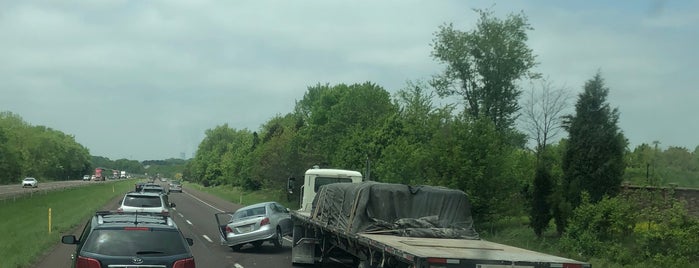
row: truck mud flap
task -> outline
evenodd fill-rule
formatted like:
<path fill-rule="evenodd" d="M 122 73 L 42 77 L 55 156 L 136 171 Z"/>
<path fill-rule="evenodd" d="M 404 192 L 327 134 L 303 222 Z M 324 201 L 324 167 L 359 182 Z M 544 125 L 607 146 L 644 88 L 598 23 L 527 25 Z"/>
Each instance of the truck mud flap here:
<path fill-rule="evenodd" d="M 225 229 L 227 224 L 231 219 L 234 212 L 222 212 L 220 213 L 215 213 L 215 217 L 217 224 L 218 229 L 221 243 L 223 245 L 227 245 L 227 241 Z"/>

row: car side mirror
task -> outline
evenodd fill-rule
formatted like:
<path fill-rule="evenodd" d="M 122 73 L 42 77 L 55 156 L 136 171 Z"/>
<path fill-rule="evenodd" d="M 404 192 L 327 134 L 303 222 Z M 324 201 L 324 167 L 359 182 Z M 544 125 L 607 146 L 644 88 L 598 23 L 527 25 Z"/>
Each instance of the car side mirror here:
<path fill-rule="evenodd" d="M 191 238 L 186 238 L 186 240 L 189 246 L 192 246 L 194 243 L 193 239 Z"/>
<path fill-rule="evenodd" d="M 170 207 L 174 207 L 172 208 L 176 207 L 176 204 L 175 203 L 170 203 Z"/>
<path fill-rule="evenodd" d="M 64 244 L 77 244 L 78 242 L 75 236 L 76 235 L 66 235 L 62 237 L 61 242 Z"/>
<path fill-rule="evenodd" d="M 289 177 L 287 181 L 287 190 L 289 194 L 293 194 L 293 190 L 295 185 L 295 178 L 293 177 Z"/>

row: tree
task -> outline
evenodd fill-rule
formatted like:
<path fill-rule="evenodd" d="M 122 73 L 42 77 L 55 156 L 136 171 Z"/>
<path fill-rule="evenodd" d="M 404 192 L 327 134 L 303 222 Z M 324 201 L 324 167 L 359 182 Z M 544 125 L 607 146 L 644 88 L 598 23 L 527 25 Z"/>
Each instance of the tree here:
<path fill-rule="evenodd" d="M 591 203 L 598 202 L 605 196 L 615 196 L 619 192 L 625 166 L 623 157 L 627 142 L 618 125 L 619 112 L 616 108 L 612 109 L 606 101 L 609 92 L 600 73 L 597 73 L 594 77 L 586 82 L 583 92 L 579 95 L 575 108 L 575 114 L 566 116 L 566 120 L 564 126 L 569 134 L 568 143 L 563 158 L 562 168 L 564 173 L 563 182 L 564 196 L 573 209 L 581 203 L 580 194 L 585 191 L 589 194 Z"/>
<path fill-rule="evenodd" d="M 525 130 L 535 142 L 535 151 L 538 159 L 545 150 L 551 140 L 557 137 L 562 127 L 562 114 L 568 106 L 568 101 L 570 98 L 570 94 L 568 90 L 564 88 L 554 88 L 551 82 L 546 79 L 536 81 L 540 83 L 537 91 L 536 87 L 532 87 L 530 94 L 524 102 L 522 111 Z"/>
<path fill-rule="evenodd" d="M 537 167 L 534 180 L 534 184 L 532 196 L 532 204 L 530 214 L 530 225 L 538 237 L 541 237 L 542 233 L 547 228 L 552 217 L 552 210 L 550 201 L 550 197 L 553 192 L 553 181 L 550 167 L 546 163 L 548 161 L 540 161 Z"/>
<path fill-rule="evenodd" d="M 397 108 L 391 103 L 390 94 L 384 88 L 369 82 L 365 83 L 348 85 L 340 84 L 334 86 L 324 85 L 319 85 L 309 88 L 303 99 L 296 104 L 296 115 L 303 120 L 303 124 L 299 131 L 300 157 L 304 158 L 304 162 L 312 165 L 331 166 L 361 170 L 368 156 L 373 159 L 380 150 L 375 142 L 376 132 L 384 123 L 386 119 L 397 112 Z"/>
<path fill-rule="evenodd" d="M 554 89 L 550 81 L 542 78 L 539 82 L 539 89 L 537 93 L 536 87 L 532 87 L 529 97 L 525 101 L 523 107 L 523 113 L 524 127 L 530 136 L 536 143 L 534 149 L 537 161 L 535 173 L 532 188 L 530 218 L 530 224 L 537 236 L 541 236 L 542 233 L 548 225 L 552 216 L 552 196 L 554 185 L 554 180 L 551 173 L 552 164 L 550 158 L 545 156 L 549 142 L 557 135 L 562 126 L 562 119 L 561 114 L 568 105 L 569 93 L 565 88 Z"/>
<path fill-rule="evenodd" d="M 483 116 L 491 120 L 498 131 L 508 130 L 513 127 L 517 112 L 520 108 L 517 101 L 521 93 L 516 84 L 517 80 L 526 77 L 535 77 L 539 75 L 529 72 L 536 64 L 532 50 L 525 44 L 528 38 L 527 31 L 532 30 L 524 13 L 508 15 L 506 19 L 502 20 L 493 16 L 492 12 L 487 10 L 475 10 L 480 16 L 476 29 L 469 32 L 465 32 L 455 29 L 451 23 L 439 27 L 439 31 L 435 33 L 432 56 L 441 63 L 446 64 L 446 68 L 443 73 L 434 77 L 431 83 L 440 97 L 457 95 L 463 98 L 466 112 L 474 118 Z"/>

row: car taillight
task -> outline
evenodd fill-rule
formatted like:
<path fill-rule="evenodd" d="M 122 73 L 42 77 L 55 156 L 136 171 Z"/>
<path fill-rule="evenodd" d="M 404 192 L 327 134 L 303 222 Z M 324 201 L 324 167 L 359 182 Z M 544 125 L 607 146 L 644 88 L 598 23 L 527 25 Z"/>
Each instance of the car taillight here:
<path fill-rule="evenodd" d="M 175 262 L 172 267 L 175 268 L 195 268 L 195 262 L 193 258 L 185 258 L 187 259 L 182 259 Z"/>
<path fill-rule="evenodd" d="M 234 231 L 228 226 L 225 227 L 225 232 L 227 233 L 231 233 Z"/>
<path fill-rule="evenodd" d="M 123 208 L 121 207 L 120 206 L 117 210 L 118 213 L 122 213 L 123 212 Z"/>
<path fill-rule="evenodd" d="M 264 226 L 265 225 L 270 224 L 270 222 L 269 218 L 265 217 L 265 219 L 264 217 L 260 223 L 260 226 Z"/>
<path fill-rule="evenodd" d="M 90 258 L 79 256 L 76 262 L 76 268 L 101 268 L 100 262 L 98 260 Z"/>
<path fill-rule="evenodd" d="M 161 211 L 161 214 L 164 216 L 169 216 L 169 211 L 164 209 Z"/>

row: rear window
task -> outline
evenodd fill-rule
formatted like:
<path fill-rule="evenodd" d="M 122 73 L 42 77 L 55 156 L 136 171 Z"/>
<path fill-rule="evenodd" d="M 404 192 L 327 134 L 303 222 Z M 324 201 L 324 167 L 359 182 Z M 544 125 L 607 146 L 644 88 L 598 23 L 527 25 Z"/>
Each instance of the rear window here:
<path fill-rule="evenodd" d="M 315 181 L 314 192 L 318 192 L 319 188 L 324 185 L 335 183 L 351 183 L 353 179 L 349 178 L 335 178 L 321 177 L 317 177 Z"/>
<path fill-rule="evenodd" d="M 143 192 L 158 193 L 162 192 L 164 190 L 161 188 L 143 188 L 142 190 Z"/>
<path fill-rule="evenodd" d="M 266 211 L 265 207 L 259 207 L 255 208 L 252 208 L 244 210 L 240 210 L 234 213 L 232 217 L 232 220 L 240 219 L 242 218 L 256 216 L 261 215 L 265 215 Z"/>
<path fill-rule="evenodd" d="M 162 207 L 161 198 L 158 196 L 135 196 L 127 195 L 123 203 L 124 206 L 139 207 Z"/>
<path fill-rule="evenodd" d="M 147 254 L 151 256 L 161 256 L 183 254 L 187 252 L 183 239 L 180 233 L 173 229 L 150 229 L 146 231 L 140 230 L 127 230 L 121 229 L 97 229 L 93 231 L 85 242 L 82 250 L 86 252 L 114 256 L 133 256 Z"/>

